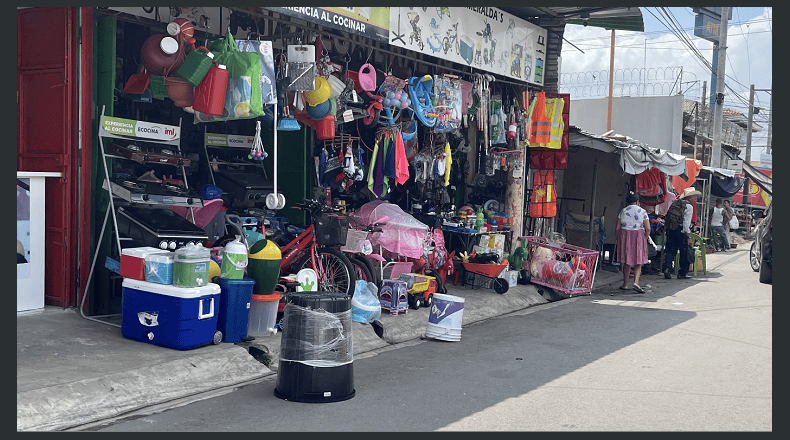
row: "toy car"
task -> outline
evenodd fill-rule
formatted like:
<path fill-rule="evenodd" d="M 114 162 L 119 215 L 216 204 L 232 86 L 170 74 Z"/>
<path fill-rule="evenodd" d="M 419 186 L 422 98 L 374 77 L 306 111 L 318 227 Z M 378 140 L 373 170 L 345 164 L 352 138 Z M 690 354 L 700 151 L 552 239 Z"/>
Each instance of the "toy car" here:
<path fill-rule="evenodd" d="M 428 307 L 432 305 L 433 299 L 433 294 L 437 292 L 438 283 L 436 278 L 432 276 L 423 275 L 415 273 L 406 273 L 400 275 L 398 279 L 402 281 L 406 282 L 408 297 L 408 303 L 410 307 L 416 310 L 422 305 Z"/>

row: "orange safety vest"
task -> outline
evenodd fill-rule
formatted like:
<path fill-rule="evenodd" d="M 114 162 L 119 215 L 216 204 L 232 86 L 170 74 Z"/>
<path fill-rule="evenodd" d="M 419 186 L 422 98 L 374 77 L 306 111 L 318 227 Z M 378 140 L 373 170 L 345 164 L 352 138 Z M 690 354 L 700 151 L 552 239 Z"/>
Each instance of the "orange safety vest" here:
<path fill-rule="evenodd" d="M 530 197 L 529 213 L 530 217 L 539 218 L 555 217 L 557 213 L 556 204 L 556 200 L 555 177 L 554 170 L 538 170 L 533 175 L 533 180 L 532 193 Z"/>
<path fill-rule="evenodd" d="M 539 92 L 536 96 L 533 108 L 530 116 L 531 120 L 529 142 L 531 144 L 548 144 L 551 140 L 551 131 L 552 121 L 546 114 L 546 103 L 545 92 Z"/>

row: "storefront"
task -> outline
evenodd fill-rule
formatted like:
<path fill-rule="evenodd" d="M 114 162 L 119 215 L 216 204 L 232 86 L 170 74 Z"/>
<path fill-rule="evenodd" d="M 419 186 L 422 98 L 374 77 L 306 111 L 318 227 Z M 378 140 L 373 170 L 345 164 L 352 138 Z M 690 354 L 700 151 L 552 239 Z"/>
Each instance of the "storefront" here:
<path fill-rule="evenodd" d="M 81 88 L 70 99 L 70 121 L 79 120 L 80 133 L 70 145 L 81 145 L 79 168 L 79 192 L 70 189 L 80 227 L 69 230 L 82 245 L 64 278 L 80 280 L 58 305 L 75 305 L 87 294 L 86 313 L 100 315 L 120 312 L 120 277 L 113 266 L 121 247 L 117 208 L 155 199 L 161 202 L 134 222 L 150 232 L 152 220 L 180 206 L 187 217 L 221 199 L 224 208 L 248 218 L 265 209 L 276 220 L 304 226 L 308 217 L 293 206 L 305 198 L 320 198 L 349 212 L 377 199 L 392 203 L 424 222 L 442 226 L 448 235 L 508 231 L 508 239 L 531 234 L 529 218 L 554 219 L 556 211 L 528 211 L 551 200 L 530 200 L 536 172 L 567 168 L 568 97 L 548 94 L 543 97 L 563 118 L 547 122 L 567 127 L 554 135 L 554 142 L 530 145 L 530 108 L 539 92 L 556 90 L 557 64 L 562 36 L 497 8 L 219 8 L 110 7 L 66 9 L 74 18 L 70 50 L 81 49 L 80 69 L 67 65 L 73 78 L 82 78 Z M 177 133 L 174 143 L 163 145 L 148 136 L 129 138 L 106 136 L 111 123 L 136 127 L 159 126 Z M 199 75 L 198 64 L 222 70 L 207 53 L 224 62 L 230 78 L 223 100 L 211 95 Z M 185 202 L 172 204 L 173 194 L 135 193 L 129 186 L 176 188 Z M 220 221 L 200 227 L 210 242 L 227 233 Z M 236 65 L 232 52 L 252 54 L 258 62 L 244 68 Z M 27 14 L 33 20 L 55 8 L 30 8 Z M 483 231 L 471 214 L 485 211 Z M 81 44 L 77 44 L 76 21 L 81 23 Z M 540 173 L 538 185 L 547 185 L 545 173 Z M 507 252 L 513 242 L 505 242 L 498 251 Z"/>

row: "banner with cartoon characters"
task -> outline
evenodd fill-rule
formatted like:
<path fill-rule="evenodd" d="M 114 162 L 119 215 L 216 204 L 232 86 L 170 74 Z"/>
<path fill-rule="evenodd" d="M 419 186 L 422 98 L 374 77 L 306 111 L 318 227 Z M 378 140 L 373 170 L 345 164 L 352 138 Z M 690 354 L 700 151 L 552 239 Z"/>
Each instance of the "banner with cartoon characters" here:
<path fill-rule="evenodd" d="M 543 72 L 545 59 L 547 30 L 494 7 L 390 7 L 390 44 L 494 73 L 538 85 L 544 84 Z"/>

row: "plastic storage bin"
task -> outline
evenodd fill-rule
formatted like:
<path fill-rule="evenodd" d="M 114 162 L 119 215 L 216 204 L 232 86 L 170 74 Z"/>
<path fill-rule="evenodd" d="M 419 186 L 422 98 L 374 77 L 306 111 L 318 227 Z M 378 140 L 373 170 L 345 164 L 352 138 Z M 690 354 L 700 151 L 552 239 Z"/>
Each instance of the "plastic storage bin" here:
<path fill-rule="evenodd" d="M 271 293 L 273 294 L 263 295 L 253 294 L 249 314 L 248 325 L 246 331 L 249 336 L 268 336 L 270 329 L 273 329 L 276 324 L 279 303 L 282 296 L 280 293 Z"/>
<path fill-rule="evenodd" d="M 248 334 L 248 327 L 249 315 L 251 307 L 253 286 L 255 282 L 252 278 L 232 279 L 227 279 L 219 277 L 214 277 L 213 282 L 219 285 L 221 289 L 218 319 L 218 329 L 223 333 L 222 342 L 233 343 L 241 342 Z"/>
<path fill-rule="evenodd" d="M 348 295 L 342 293 L 320 292 L 298 292 L 289 294 L 288 303 L 285 307 L 277 383 L 274 393 L 276 397 L 291 401 L 315 403 L 322 403 L 342 401 L 354 397 L 352 336 L 351 299 Z"/>
<path fill-rule="evenodd" d="M 218 316 L 221 289 L 219 285 L 210 283 L 205 286 L 193 288 L 184 288 L 125 278 L 122 285 L 122 317 L 121 334 L 127 338 L 160 346 L 183 350 L 221 342 L 222 335 L 218 328 Z"/>

